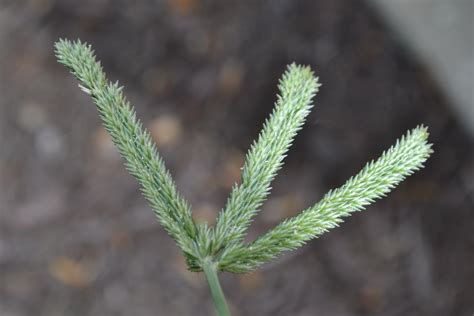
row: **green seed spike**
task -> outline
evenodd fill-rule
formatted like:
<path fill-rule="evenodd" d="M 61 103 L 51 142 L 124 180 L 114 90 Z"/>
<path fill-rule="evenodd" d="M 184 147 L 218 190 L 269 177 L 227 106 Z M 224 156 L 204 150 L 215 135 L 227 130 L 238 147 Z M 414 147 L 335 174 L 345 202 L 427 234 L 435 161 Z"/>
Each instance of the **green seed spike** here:
<path fill-rule="evenodd" d="M 279 93 L 274 110 L 264 124 L 262 131 L 250 148 L 242 172 L 242 184 L 234 186 L 224 209 L 219 213 L 215 227 L 208 227 L 206 223 L 198 225 L 193 221 L 190 207 L 178 192 L 171 176 L 151 139 L 149 132 L 144 129 L 118 83 L 109 82 L 90 45 L 77 41 L 61 40 L 55 44 L 55 52 L 59 62 L 65 65 L 78 80 L 80 88 L 92 97 L 104 125 L 125 161 L 126 168 L 138 180 L 142 191 L 161 223 L 183 252 L 190 271 L 204 271 L 209 283 L 215 305 L 219 315 L 231 315 L 216 275 L 218 271 L 241 273 L 249 272 L 280 255 L 283 251 L 292 250 L 336 227 L 348 216 L 363 209 L 376 200 L 382 198 L 413 172 L 420 169 L 433 151 L 428 141 L 427 127 L 420 126 L 410 131 L 385 152 L 375 161 L 371 161 L 357 174 L 340 187 L 327 193 L 321 201 L 297 215 L 284 221 L 251 243 L 244 243 L 243 239 L 252 219 L 270 193 L 272 181 L 281 167 L 294 138 L 302 126 L 313 105 L 312 100 L 320 86 L 309 67 L 290 64 L 278 85 Z"/>

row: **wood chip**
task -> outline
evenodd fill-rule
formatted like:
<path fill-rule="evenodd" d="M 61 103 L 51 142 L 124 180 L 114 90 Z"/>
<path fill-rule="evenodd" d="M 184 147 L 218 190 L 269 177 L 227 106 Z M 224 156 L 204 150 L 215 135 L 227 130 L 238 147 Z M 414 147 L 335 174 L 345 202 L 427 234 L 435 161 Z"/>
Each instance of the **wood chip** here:
<path fill-rule="evenodd" d="M 151 121 L 149 125 L 150 132 L 153 139 L 154 139 L 158 146 L 169 146 L 176 145 L 181 137 L 182 131 L 182 124 L 176 116 L 168 114 L 166 114 L 158 117 Z"/>
<path fill-rule="evenodd" d="M 95 275 L 88 265 L 70 258 L 64 257 L 57 257 L 50 262 L 49 269 L 51 275 L 58 281 L 65 285 L 77 288 L 81 288 L 86 287 L 92 283 L 95 279 Z"/>

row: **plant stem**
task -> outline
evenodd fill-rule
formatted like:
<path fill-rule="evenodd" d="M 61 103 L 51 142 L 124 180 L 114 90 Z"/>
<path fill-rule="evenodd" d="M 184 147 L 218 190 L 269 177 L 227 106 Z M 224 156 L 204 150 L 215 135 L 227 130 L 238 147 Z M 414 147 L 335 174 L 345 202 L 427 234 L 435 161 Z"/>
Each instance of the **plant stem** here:
<path fill-rule="evenodd" d="M 230 312 L 226 302 L 226 300 L 218 279 L 216 265 L 213 261 L 209 259 L 205 259 L 202 266 L 208 282 L 215 307 L 219 316 L 230 316 Z"/>

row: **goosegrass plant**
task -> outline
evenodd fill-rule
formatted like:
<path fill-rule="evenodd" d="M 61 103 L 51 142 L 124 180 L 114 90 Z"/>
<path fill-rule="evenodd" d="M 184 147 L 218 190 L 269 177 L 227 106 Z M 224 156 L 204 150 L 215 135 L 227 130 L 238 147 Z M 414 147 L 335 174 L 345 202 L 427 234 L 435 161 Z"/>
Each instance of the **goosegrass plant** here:
<path fill-rule="evenodd" d="M 377 159 L 366 164 L 358 174 L 352 177 L 342 186 L 329 192 L 317 203 L 293 217 L 287 219 L 250 243 L 243 240 L 252 220 L 271 191 L 271 183 L 280 168 L 296 134 L 302 127 L 313 105 L 312 100 L 320 86 L 310 67 L 290 64 L 278 84 L 279 94 L 273 111 L 265 122 L 261 133 L 251 146 L 242 169 L 241 182 L 234 185 L 225 206 L 218 215 L 216 225 L 211 227 L 206 223 L 196 223 L 192 217 L 191 207 L 179 193 L 149 133 L 136 117 L 135 111 L 123 95 L 122 88 L 117 82 L 109 82 L 90 45 L 79 41 L 59 40 L 55 45 L 55 53 L 60 63 L 66 66 L 77 79 L 81 89 L 92 97 L 104 125 L 125 161 L 126 168 L 138 180 L 143 194 L 150 204 L 160 222 L 182 251 L 190 271 L 199 272 L 204 271 L 218 315 L 231 315 L 218 279 L 218 272 L 248 273 L 280 255 L 284 251 L 293 250 L 339 225 L 345 217 L 363 209 L 376 200 L 383 197 L 408 176 L 420 168 L 433 151 L 428 141 L 427 127 L 419 126 L 409 131 Z"/>

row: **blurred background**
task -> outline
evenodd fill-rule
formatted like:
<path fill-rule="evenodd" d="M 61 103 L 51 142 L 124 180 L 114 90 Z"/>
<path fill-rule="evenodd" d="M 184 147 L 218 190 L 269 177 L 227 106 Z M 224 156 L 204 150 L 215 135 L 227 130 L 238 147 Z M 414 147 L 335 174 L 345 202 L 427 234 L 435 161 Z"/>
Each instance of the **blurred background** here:
<path fill-rule="evenodd" d="M 212 222 L 224 203 L 233 183 L 239 180 L 244 155 L 274 105 L 277 81 L 289 62 L 310 64 L 323 83 L 313 111 L 290 152 L 285 165 L 274 183 L 272 195 L 250 229 L 249 240 L 318 201 L 327 190 L 340 186 L 369 160 L 377 157 L 408 129 L 420 124 L 429 125 L 435 152 L 424 169 L 411 177 L 385 199 L 346 220 L 344 224 L 297 251 L 289 253 L 249 275 L 222 274 L 222 282 L 234 315 L 472 315 L 474 311 L 474 193 L 473 0 L 361 1 L 326 0 L 274 1 L 149 0 L 145 1 L 105 0 L 46 0 L 12 1 L 0 0 L 0 316 L 50 315 L 212 315 L 214 311 L 203 275 L 187 272 L 181 253 L 159 225 L 101 125 L 94 106 L 64 67 L 56 63 L 52 44 L 60 38 L 80 39 L 92 44 L 109 77 L 125 85 L 125 93 L 152 134 L 183 195 L 192 203 L 196 220 Z"/>

